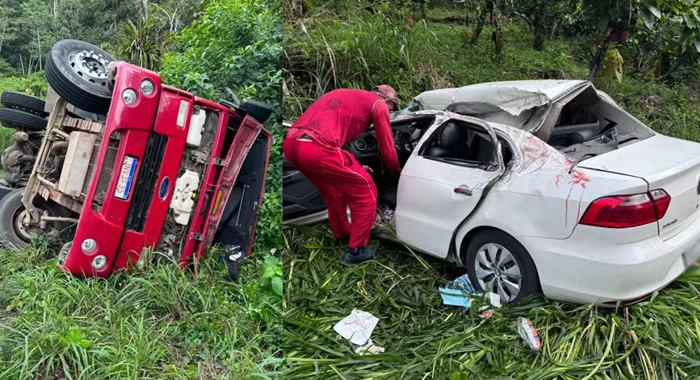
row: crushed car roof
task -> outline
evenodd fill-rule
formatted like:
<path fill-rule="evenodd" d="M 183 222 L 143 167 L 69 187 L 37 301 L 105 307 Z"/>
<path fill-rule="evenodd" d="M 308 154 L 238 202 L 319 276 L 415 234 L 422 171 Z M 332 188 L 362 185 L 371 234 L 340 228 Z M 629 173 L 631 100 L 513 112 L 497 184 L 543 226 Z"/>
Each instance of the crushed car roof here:
<path fill-rule="evenodd" d="M 514 116 L 520 115 L 523 111 L 544 105 L 572 91 L 572 90 L 587 82 L 583 80 L 522 80 L 518 81 L 507 81 L 482 83 L 453 88 L 438 89 L 424 92 L 415 97 L 414 101 L 420 103 L 422 109 L 444 109 L 455 103 L 480 103 L 493 105 Z"/>

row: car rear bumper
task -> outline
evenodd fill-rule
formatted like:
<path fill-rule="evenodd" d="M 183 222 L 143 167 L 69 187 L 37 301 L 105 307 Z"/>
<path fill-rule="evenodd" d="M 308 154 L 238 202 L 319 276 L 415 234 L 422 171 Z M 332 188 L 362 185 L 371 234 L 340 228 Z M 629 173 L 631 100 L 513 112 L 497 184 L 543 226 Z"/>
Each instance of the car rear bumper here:
<path fill-rule="evenodd" d="M 562 240 L 526 237 L 519 238 L 530 253 L 537 267 L 543 293 L 549 298 L 580 303 L 596 303 L 600 304 L 617 301 L 632 301 L 661 289 L 679 276 L 700 258 L 700 223 L 694 223 L 682 232 L 670 239 L 664 241 L 657 236 L 650 238 L 619 244 L 613 244 L 605 238 L 607 234 L 615 234 L 614 230 L 580 225 L 569 239 Z"/>

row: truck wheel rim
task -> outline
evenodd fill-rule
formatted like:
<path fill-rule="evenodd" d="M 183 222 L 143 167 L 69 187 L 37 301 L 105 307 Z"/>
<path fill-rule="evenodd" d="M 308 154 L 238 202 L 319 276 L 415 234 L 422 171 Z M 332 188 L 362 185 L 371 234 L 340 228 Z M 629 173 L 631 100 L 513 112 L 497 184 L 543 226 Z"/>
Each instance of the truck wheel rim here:
<path fill-rule="evenodd" d="M 482 289 L 491 292 L 498 294 L 503 301 L 510 302 L 514 300 L 518 295 L 521 288 L 522 278 L 519 266 L 513 255 L 508 249 L 501 245 L 496 243 L 487 243 L 480 247 L 477 251 L 474 264 L 476 277 Z"/>
<path fill-rule="evenodd" d="M 32 234 L 23 223 L 24 218 L 28 215 L 25 208 L 21 207 L 16 210 L 14 214 L 13 221 L 13 225 L 16 235 L 23 241 L 27 242 L 31 242 L 32 238 Z"/>
<path fill-rule="evenodd" d="M 81 50 L 73 52 L 69 55 L 69 62 L 72 69 L 77 75 L 89 82 L 105 86 L 107 85 L 108 73 L 108 65 L 110 61 L 106 59 L 100 54 L 93 52 L 95 51 Z"/>

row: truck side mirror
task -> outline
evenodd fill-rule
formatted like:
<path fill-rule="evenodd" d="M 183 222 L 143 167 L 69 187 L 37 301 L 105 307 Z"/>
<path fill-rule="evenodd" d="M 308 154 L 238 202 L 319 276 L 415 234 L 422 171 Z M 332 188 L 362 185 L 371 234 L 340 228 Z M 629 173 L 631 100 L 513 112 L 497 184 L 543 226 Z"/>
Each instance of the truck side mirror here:
<path fill-rule="evenodd" d="M 255 100 L 249 99 L 245 99 L 237 108 L 237 112 L 244 118 L 246 114 L 251 116 L 261 123 L 263 123 L 269 118 L 273 111 L 272 108 L 263 102 Z"/>

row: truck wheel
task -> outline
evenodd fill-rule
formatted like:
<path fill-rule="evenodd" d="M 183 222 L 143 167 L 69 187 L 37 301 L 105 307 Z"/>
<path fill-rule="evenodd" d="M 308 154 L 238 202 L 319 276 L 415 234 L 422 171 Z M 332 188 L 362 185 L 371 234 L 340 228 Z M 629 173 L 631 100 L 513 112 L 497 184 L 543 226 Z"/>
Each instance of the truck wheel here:
<path fill-rule="evenodd" d="M 41 117 L 45 117 L 49 114 L 44 110 L 45 106 L 45 101 L 40 98 L 21 93 L 5 91 L 0 97 L 0 103 L 6 107 L 17 109 L 31 113 Z"/>
<path fill-rule="evenodd" d="M 41 131 L 46 129 L 47 124 L 47 120 L 39 116 L 30 113 L 15 109 L 5 108 L 0 108 L 0 123 L 7 127 L 17 129 L 26 129 L 32 131 Z"/>
<path fill-rule="evenodd" d="M 473 285 L 478 289 L 499 294 L 502 303 L 512 303 L 517 302 L 532 294 L 538 289 L 539 280 L 536 268 L 526 249 L 513 237 L 503 232 L 496 230 L 485 230 L 472 238 L 468 245 L 466 258 L 467 270 Z"/>
<path fill-rule="evenodd" d="M 21 188 L 12 191 L 2 198 L 2 202 L 0 205 L 0 244 L 7 248 L 20 249 L 29 245 L 34 237 L 45 232 L 36 228 L 29 228 L 23 225 L 22 221 L 26 214 L 26 209 L 22 203 L 22 199 L 25 189 Z M 60 206 L 55 206 L 39 201 L 35 201 L 39 210 L 46 210 L 49 215 L 57 216 L 61 216 L 59 210 Z M 70 226 L 62 226 L 57 222 L 49 222 L 46 231 L 53 229 L 60 230 L 65 229 Z"/>
<path fill-rule="evenodd" d="M 108 81 L 108 64 L 115 60 L 109 53 L 91 44 L 77 40 L 61 40 L 54 44 L 47 60 L 46 71 L 47 80 L 56 93 L 75 106 L 90 112 L 101 113 L 106 113 L 109 107 L 112 94 Z"/>

